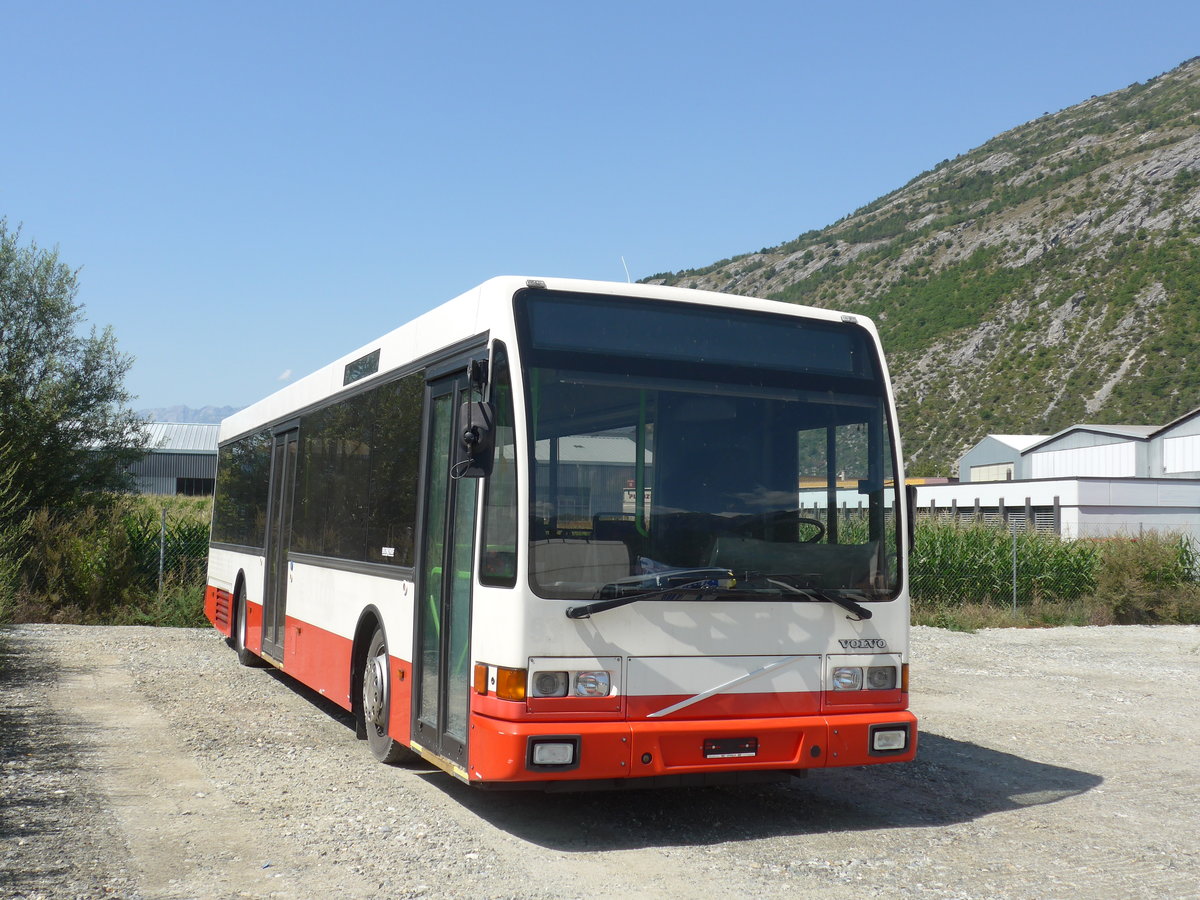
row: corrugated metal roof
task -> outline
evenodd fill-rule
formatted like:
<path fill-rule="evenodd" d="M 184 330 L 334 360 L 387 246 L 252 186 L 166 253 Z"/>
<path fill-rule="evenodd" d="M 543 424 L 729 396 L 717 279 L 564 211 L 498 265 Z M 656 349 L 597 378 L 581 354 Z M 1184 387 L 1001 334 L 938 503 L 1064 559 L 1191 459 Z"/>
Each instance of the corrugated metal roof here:
<path fill-rule="evenodd" d="M 219 424 L 169 423 L 152 422 L 145 425 L 149 436 L 148 445 L 152 452 L 164 452 L 217 453 Z"/>
<path fill-rule="evenodd" d="M 1146 437 L 1158 430 L 1161 426 L 1106 425 L 1084 423 L 1073 426 L 1069 431 L 1078 430 L 1085 430 L 1105 434 L 1109 434 L 1117 436 Z"/>
<path fill-rule="evenodd" d="M 1019 451 L 1023 450 L 1032 445 L 1046 439 L 1050 435 L 1020 435 L 998 434 L 988 434 L 987 437 L 991 438 L 1015 449 Z"/>

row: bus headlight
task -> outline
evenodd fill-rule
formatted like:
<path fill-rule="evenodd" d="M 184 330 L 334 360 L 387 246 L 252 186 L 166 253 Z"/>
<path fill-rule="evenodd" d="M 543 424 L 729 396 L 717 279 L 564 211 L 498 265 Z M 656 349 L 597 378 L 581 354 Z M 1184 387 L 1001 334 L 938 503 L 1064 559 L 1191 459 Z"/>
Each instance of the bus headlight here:
<path fill-rule="evenodd" d="M 568 673 L 564 671 L 542 671 L 534 673 L 532 680 L 533 692 L 533 697 L 562 697 L 567 695 L 568 681 Z"/>
<path fill-rule="evenodd" d="M 839 666 L 832 669 L 831 678 L 833 689 L 837 691 L 844 691 L 861 690 L 863 682 L 863 670 L 859 667 L 853 667 Z"/>
<path fill-rule="evenodd" d="M 871 690 L 893 690 L 896 686 L 897 680 L 895 666 L 872 666 L 867 669 L 867 688 Z"/>
<path fill-rule="evenodd" d="M 534 709 L 544 711 L 561 708 L 562 704 L 556 706 L 552 700 L 585 701 L 584 709 L 593 710 L 592 701 L 597 701 L 596 711 L 614 712 L 620 707 L 622 664 L 621 657 L 528 657 L 528 700 L 538 704 Z"/>
<path fill-rule="evenodd" d="M 585 671 L 576 674 L 574 692 L 576 696 L 585 697 L 603 697 L 608 696 L 611 690 L 611 677 L 608 671 Z"/>

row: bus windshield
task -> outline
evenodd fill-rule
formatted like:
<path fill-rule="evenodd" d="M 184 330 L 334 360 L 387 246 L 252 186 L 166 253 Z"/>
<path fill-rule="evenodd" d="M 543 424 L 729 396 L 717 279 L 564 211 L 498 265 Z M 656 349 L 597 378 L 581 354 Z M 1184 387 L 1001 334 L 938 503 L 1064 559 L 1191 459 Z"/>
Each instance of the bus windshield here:
<path fill-rule="evenodd" d="M 819 598 L 833 591 L 864 600 L 889 600 L 898 592 L 895 462 L 886 383 L 870 334 L 852 321 L 836 322 L 694 304 L 530 290 L 518 294 L 516 304 L 525 367 L 530 461 L 530 584 L 541 597 L 571 599 L 613 597 L 695 579 L 774 599 Z"/>

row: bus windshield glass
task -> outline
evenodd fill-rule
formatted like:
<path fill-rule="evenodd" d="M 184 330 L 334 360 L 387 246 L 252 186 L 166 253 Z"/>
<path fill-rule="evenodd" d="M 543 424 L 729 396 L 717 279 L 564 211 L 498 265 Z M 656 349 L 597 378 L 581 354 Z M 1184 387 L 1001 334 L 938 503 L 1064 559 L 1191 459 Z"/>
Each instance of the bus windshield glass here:
<path fill-rule="evenodd" d="M 530 584 L 540 597 L 578 600 L 661 591 L 662 585 L 700 583 L 767 599 L 819 599 L 835 593 L 858 600 L 889 600 L 899 589 L 896 513 L 899 508 L 886 380 L 869 332 L 852 321 L 835 322 L 716 306 L 528 290 L 517 294 L 516 307 L 524 364 L 530 446 Z"/>

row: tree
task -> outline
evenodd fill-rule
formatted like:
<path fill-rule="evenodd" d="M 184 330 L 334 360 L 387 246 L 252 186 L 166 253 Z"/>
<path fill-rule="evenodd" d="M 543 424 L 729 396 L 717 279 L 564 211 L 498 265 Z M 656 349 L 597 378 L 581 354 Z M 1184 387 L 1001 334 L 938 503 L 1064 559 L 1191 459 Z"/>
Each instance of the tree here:
<path fill-rule="evenodd" d="M 102 493 L 129 487 L 128 465 L 144 455 L 147 437 L 142 422 L 128 406 L 131 398 L 123 383 L 133 358 L 119 352 L 110 326 L 83 336 L 83 306 L 75 302 L 79 274 L 58 260 L 58 251 L 20 245 L 20 229 L 9 231 L 7 219 L 0 220 L 0 471 L 11 472 L 11 489 L 19 492 L 28 507 L 66 508 L 93 501 Z"/>

